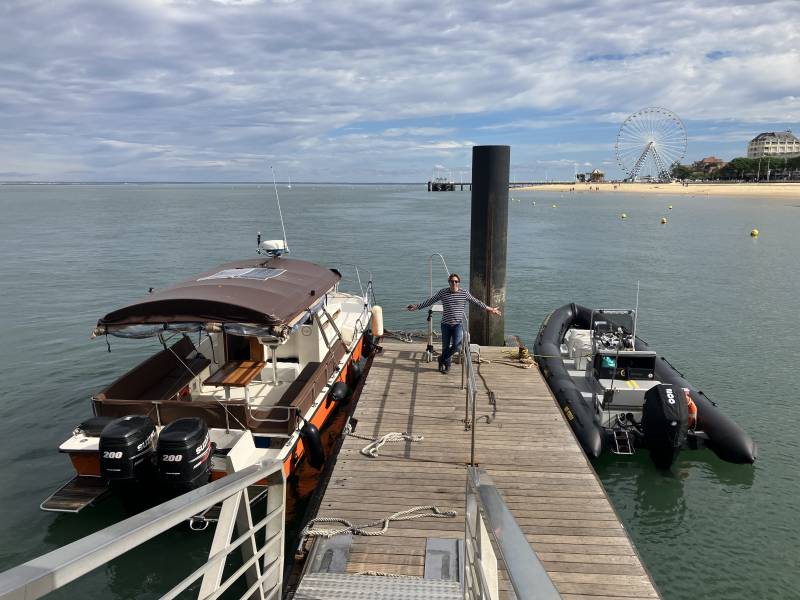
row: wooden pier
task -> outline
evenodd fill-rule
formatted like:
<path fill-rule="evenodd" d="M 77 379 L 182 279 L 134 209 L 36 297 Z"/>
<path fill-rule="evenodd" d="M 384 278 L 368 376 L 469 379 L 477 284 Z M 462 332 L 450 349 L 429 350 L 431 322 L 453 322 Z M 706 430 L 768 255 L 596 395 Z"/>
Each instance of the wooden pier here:
<path fill-rule="evenodd" d="M 592 468 L 580 448 L 537 368 L 526 368 L 511 358 L 511 348 L 481 347 L 482 362 L 477 373 L 476 463 L 488 472 L 563 599 L 656 598 L 660 597 Z M 436 362 L 425 362 L 424 344 L 383 340 L 383 351 L 375 357 L 353 416 L 358 420 L 355 433 L 376 438 L 392 431 L 425 436 L 423 441 L 384 444 L 377 458 L 368 458 L 359 452 L 368 443 L 349 435 L 345 440 L 320 503 L 319 517 L 342 517 L 358 525 L 422 504 L 457 510 L 457 518 L 392 522 L 386 534 L 378 537 L 353 536 L 345 571 L 350 574 L 372 572 L 423 577 L 426 538 L 464 538 L 465 468 L 469 464 L 471 432 L 465 430 L 465 392 L 461 388 L 460 365 L 454 364 L 449 375 L 439 374 Z M 501 597 L 509 596 L 510 582 L 500 563 L 499 586 Z M 490 406 L 490 391 L 496 402 Z"/>

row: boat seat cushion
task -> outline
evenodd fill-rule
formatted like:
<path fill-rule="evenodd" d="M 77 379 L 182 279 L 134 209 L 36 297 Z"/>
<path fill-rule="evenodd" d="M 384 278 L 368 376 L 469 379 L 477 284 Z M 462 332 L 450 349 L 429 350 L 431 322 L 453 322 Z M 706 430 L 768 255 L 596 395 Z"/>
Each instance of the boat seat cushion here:
<path fill-rule="evenodd" d="M 184 360 L 186 366 L 181 364 L 167 374 L 159 381 L 142 392 L 137 399 L 148 400 L 167 400 L 179 393 L 181 389 L 188 385 L 192 380 L 195 377 L 211 364 L 210 360 L 203 357 Z"/>
<path fill-rule="evenodd" d="M 179 391 L 184 386 L 179 386 L 170 394 L 168 394 L 178 381 L 188 377 L 188 381 L 184 385 L 192 379 L 182 363 L 186 363 L 196 374 L 203 370 L 200 368 L 201 361 L 205 361 L 206 367 L 211 362 L 200 355 L 191 360 L 187 357 L 195 351 L 193 343 L 188 337 L 183 337 L 170 348 L 164 350 L 146 360 L 118 379 L 96 397 L 100 399 L 109 399 L 130 400 L 141 399 L 154 400 L 167 398 Z"/>

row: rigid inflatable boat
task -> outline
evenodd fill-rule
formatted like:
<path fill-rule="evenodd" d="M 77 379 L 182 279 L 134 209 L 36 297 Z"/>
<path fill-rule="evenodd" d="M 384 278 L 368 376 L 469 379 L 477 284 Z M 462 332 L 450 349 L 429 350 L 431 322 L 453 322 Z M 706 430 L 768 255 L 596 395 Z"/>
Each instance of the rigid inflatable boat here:
<path fill-rule="evenodd" d="M 646 449 L 658 468 L 668 468 L 682 449 L 709 448 L 723 460 L 734 463 L 753 463 L 758 455 L 756 445 L 737 423 L 721 412 L 713 401 L 690 384 L 664 357 L 660 356 L 636 335 L 636 312 L 632 310 L 591 309 L 572 303 L 556 309 L 545 318 L 536 339 L 534 349 L 539 367 L 583 449 L 590 458 L 596 458 L 605 450 L 620 454 L 632 454 L 638 449 Z"/>

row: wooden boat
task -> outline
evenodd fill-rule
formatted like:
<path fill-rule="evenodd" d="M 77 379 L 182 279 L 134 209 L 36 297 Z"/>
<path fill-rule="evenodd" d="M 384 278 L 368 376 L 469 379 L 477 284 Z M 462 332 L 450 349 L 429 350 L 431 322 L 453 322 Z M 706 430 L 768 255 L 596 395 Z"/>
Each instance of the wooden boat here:
<path fill-rule="evenodd" d="M 338 404 L 346 402 L 363 373 L 372 348 L 372 281 L 360 295 L 339 291 L 341 273 L 306 261 L 284 258 L 277 252 L 270 256 L 224 264 L 173 286 L 158 291 L 100 318 L 92 335 L 160 339 L 164 349 L 139 364 L 92 397 L 93 417 L 79 425 L 59 449 L 70 457 L 77 477 L 46 500 L 41 509 L 62 512 L 78 512 L 106 490 L 107 485 L 126 494 L 147 489 L 162 498 L 189 490 L 264 459 L 281 459 L 288 477 L 305 457 L 317 468 L 325 459 L 318 432 Z"/>

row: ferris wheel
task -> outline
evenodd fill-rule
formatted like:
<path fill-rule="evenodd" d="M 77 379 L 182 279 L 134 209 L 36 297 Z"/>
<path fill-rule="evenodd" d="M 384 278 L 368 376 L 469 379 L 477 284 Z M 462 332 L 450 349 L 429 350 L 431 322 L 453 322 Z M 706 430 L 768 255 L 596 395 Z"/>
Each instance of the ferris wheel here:
<path fill-rule="evenodd" d="M 623 122 L 618 133 L 615 145 L 615 151 L 618 164 L 626 174 L 628 180 L 633 181 L 639 176 L 644 166 L 650 166 L 656 180 L 671 181 L 670 169 L 673 164 L 680 161 L 684 157 L 687 147 L 687 137 L 685 128 L 680 118 L 670 110 L 658 107 L 648 107 L 633 113 Z"/>

